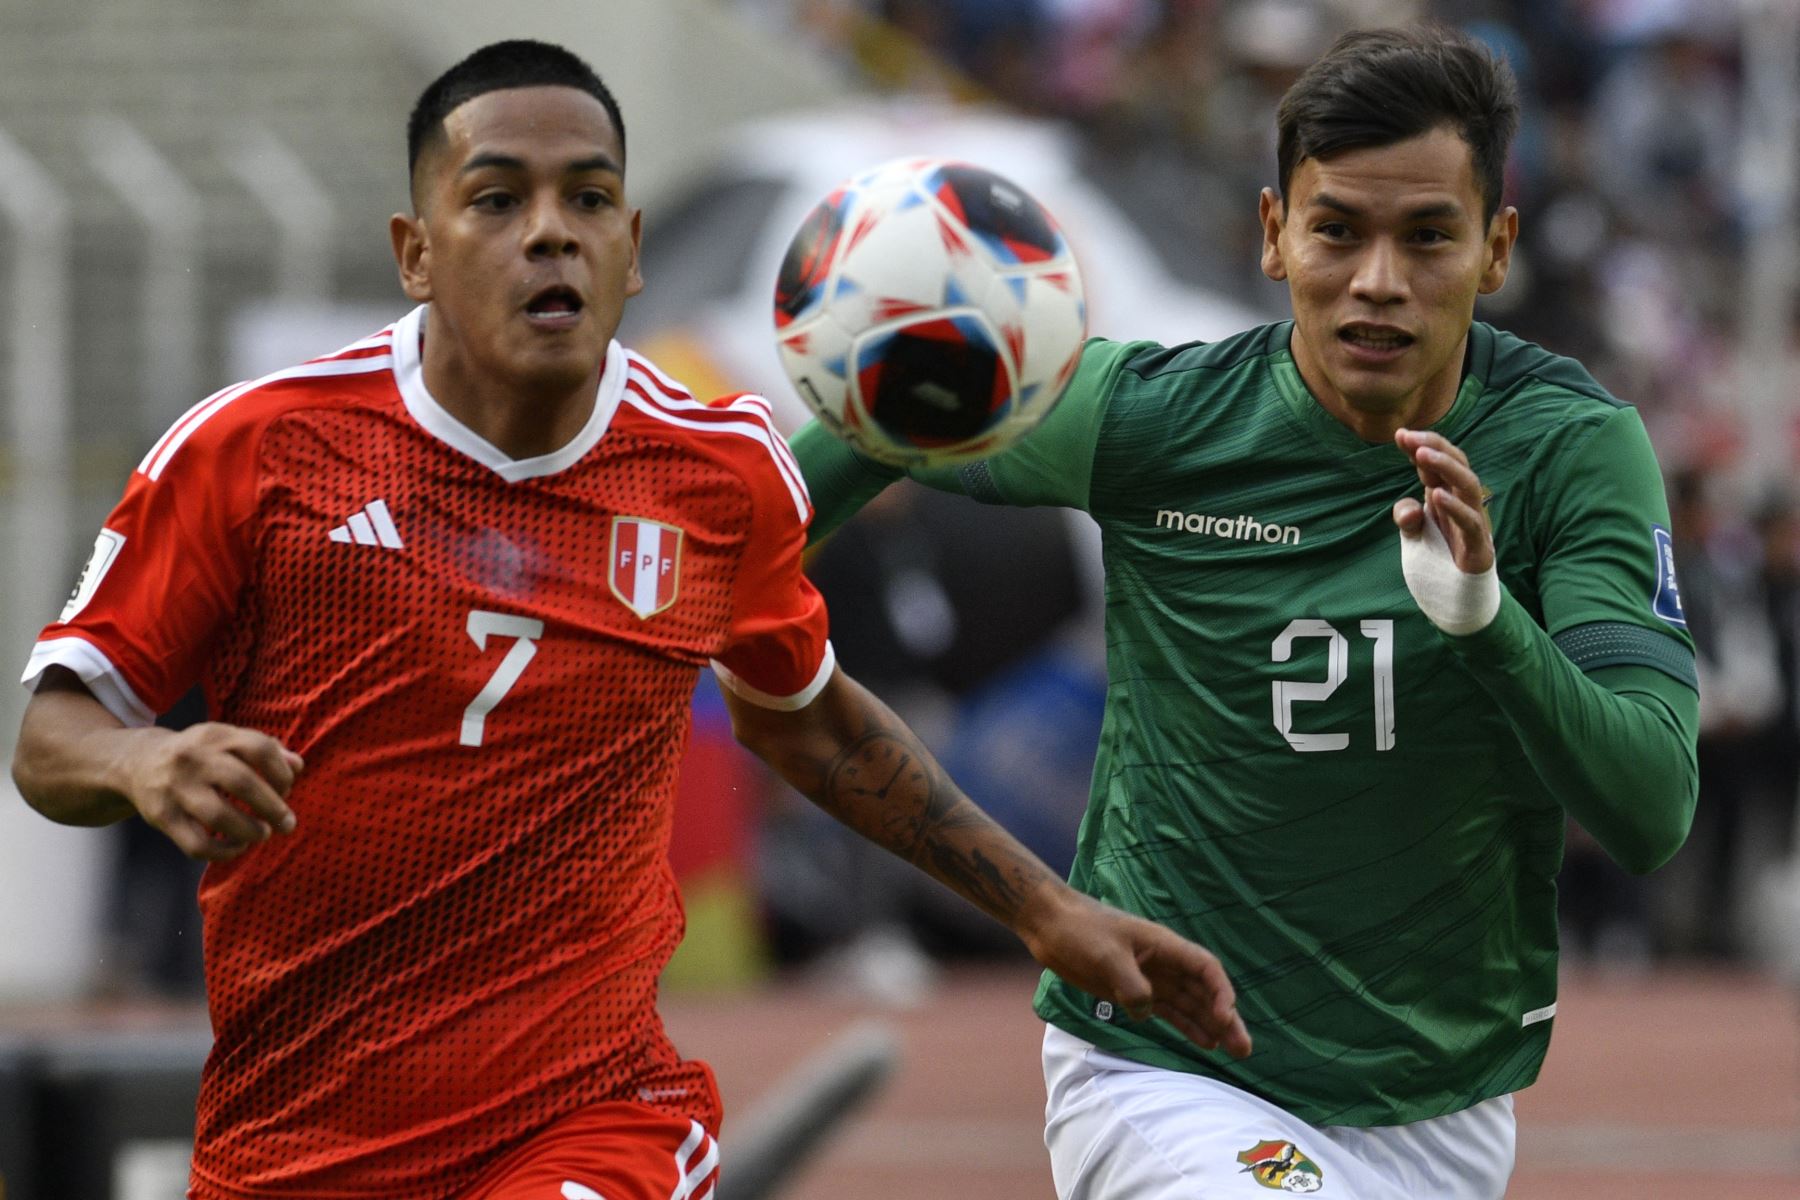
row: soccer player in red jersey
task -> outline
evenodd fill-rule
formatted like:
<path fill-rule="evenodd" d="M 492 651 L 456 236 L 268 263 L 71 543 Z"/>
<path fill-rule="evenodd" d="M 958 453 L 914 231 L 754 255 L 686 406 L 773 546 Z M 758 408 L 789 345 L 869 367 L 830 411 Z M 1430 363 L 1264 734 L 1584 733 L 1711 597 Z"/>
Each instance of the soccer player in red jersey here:
<path fill-rule="evenodd" d="M 1218 960 L 1175 934 L 1074 893 L 962 795 L 893 713 L 833 666 L 822 602 L 799 567 L 811 502 L 760 397 L 707 406 L 613 339 L 626 299 L 638 291 L 639 214 L 625 202 L 623 120 L 606 86 L 574 55 L 539 42 L 503 42 L 476 52 L 425 90 L 409 126 L 414 213 L 391 220 L 401 282 L 418 307 L 389 328 L 331 355 L 215 394 L 184 415 L 139 463 L 67 606 L 34 647 L 14 775 L 30 804 L 57 822 L 94 826 L 140 815 L 208 867 L 201 889 L 214 1046 L 203 1074 L 190 1193 L 194 1199 L 702 1200 L 716 1179 L 719 1102 L 710 1069 L 675 1052 L 655 1012 L 656 981 L 683 928 L 666 846 L 696 671 L 712 664 L 742 740 L 813 800 L 1009 924 L 1039 960 L 1090 993 L 1173 1020 L 1199 1043 L 1245 1054 L 1249 1044 Z M 150 722 L 197 680 L 215 721 L 173 733 Z"/>

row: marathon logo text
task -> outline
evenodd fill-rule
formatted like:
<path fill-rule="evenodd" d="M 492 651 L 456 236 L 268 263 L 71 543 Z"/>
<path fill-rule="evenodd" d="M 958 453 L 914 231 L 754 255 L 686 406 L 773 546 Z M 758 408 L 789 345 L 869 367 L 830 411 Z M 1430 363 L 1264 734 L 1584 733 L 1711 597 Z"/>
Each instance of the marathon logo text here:
<path fill-rule="evenodd" d="M 1164 509 L 1156 512 L 1156 527 L 1210 535 L 1231 540 L 1261 542 L 1272 544 L 1299 545 L 1301 538 L 1299 526 L 1261 523 L 1251 516 L 1219 517 Z"/>

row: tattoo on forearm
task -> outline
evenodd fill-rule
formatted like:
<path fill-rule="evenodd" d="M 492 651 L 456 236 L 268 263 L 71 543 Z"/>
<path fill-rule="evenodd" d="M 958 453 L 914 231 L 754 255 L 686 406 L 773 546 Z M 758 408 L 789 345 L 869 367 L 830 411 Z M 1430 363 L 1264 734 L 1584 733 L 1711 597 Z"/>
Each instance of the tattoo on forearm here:
<path fill-rule="evenodd" d="M 819 803 L 870 838 L 932 874 L 1003 921 L 1018 913 L 1032 878 L 1045 872 L 1040 863 L 1018 853 L 1009 835 L 959 791 L 917 741 L 894 729 L 877 727 L 854 739 L 824 768 Z"/>
<path fill-rule="evenodd" d="M 935 862 L 933 872 L 986 910 L 1003 919 L 1010 918 L 1018 912 L 1025 895 L 1026 872 L 1018 862 L 1010 868 L 985 854 L 979 847 L 959 848 L 938 845 L 931 850 Z"/>

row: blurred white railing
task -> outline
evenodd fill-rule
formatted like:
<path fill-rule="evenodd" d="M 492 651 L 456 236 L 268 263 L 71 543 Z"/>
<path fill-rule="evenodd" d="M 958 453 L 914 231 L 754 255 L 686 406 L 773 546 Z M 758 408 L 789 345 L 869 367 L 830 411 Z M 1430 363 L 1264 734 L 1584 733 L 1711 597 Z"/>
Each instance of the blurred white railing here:
<path fill-rule="evenodd" d="M 13 253 L 5 276 L 8 362 L 6 430 L 10 443 L 3 488 L 7 517 L 0 635 L 9 651 L 0 660 L 0 745 L 10 747 L 24 700 L 23 690 L 4 676 L 21 669 L 35 631 L 57 614 L 62 594 L 71 586 L 70 483 L 71 222 L 68 202 L 54 180 L 4 129 L 0 129 L 0 212 Z M 64 829 L 41 820 L 14 797 L 10 783 L 0 782 L 0 997 L 66 992 L 91 970 L 97 931 L 94 918 L 102 847 L 87 831 Z"/>
<path fill-rule="evenodd" d="M 69 543 L 68 496 L 70 473 L 70 279 L 72 273 L 69 206 L 58 184 L 4 129 L 0 129 L 0 211 L 9 226 L 14 255 L 8 278 L 8 348 L 10 367 L 6 418 L 10 449 L 9 467 L 11 556 L 6 574 L 7 621 L 39 626 L 55 615 L 59 591 L 73 582 L 64 578 Z M 11 702 L 0 713 L 18 711 Z"/>
<path fill-rule="evenodd" d="M 200 238 L 204 208 L 203 197 L 136 128 L 116 116 L 91 116 L 83 127 L 83 142 L 89 164 L 143 224 L 146 235 L 146 254 L 141 285 L 141 347 L 145 366 L 140 394 L 143 433 L 150 434 L 162 429 L 199 397 L 202 256 Z"/>
<path fill-rule="evenodd" d="M 273 220 L 277 229 L 273 299 L 282 302 L 321 303 L 331 295 L 334 274 L 331 253 L 337 219 L 335 201 L 317 177 L 287 144 L 264 127 L 247 125 L 222 138 L 221 153 L 225 165 Z"/>

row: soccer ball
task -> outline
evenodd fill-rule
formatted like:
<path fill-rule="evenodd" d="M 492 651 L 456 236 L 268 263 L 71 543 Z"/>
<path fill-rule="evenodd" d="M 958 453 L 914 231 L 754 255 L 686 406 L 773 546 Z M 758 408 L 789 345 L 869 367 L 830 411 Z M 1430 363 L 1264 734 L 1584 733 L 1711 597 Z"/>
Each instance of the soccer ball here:
<path fill-rule="evenodd" d="M 800 395 L 822 423 L 873 459 L 901 466 L 952 464 L 987 457 L 1022 437 L 1052 409 L 1074 372 L 1087 328 L 1082 280 L 1066 239 L 1049 213 L 1018 186 L 978 165 L 912 157 L 876 167 L 837 187 L 811 212 L 790 244 L 777 281 L 774 308 L 777 343 L 783 367 Z"/>

